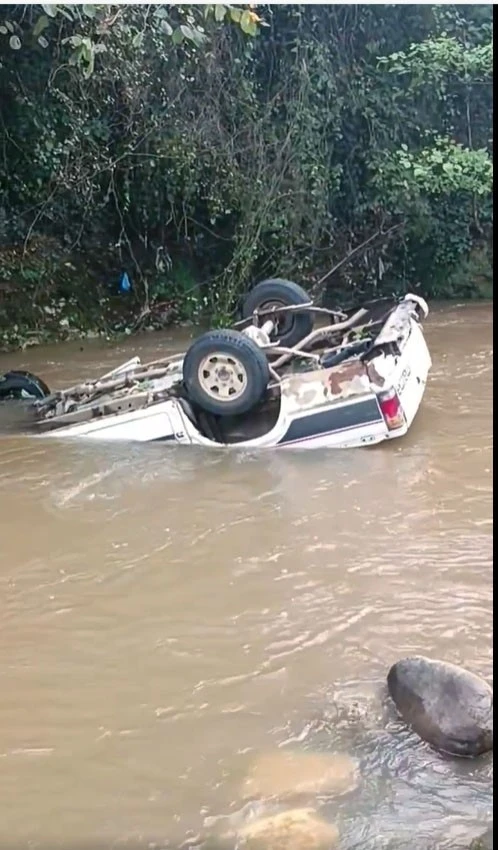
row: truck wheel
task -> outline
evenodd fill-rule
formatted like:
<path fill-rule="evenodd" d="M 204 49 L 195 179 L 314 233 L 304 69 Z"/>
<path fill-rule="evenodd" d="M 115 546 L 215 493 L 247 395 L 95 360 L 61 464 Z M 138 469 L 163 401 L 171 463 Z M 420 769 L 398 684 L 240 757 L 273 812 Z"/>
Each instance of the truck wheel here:
<path fill-rule="evenodd" d="M 282 279 L 269 279 L 257 284 L 249 293 L 244 302 L 242 310 L 243 318 L 250 318 L 254 311 L 273 307 L 292 306 L 310 303 L 310 298 L 306 291 L 296 283 Z M 292 347 L 300 342 L 313 330 L 314 321 L 312 313 L 295 311 L 281 314 L 276 321 L 277 326 L 271 335 L 272 341 L 278 341 L 283 347 Z"/>
<path fill-rule="evenodd" d="M 43 380 L 31 373 L 26 371 L 11 371 L 0 376 L 0 401 L 9 400 L 38 399 L 42 399 L 50 395 L 50 390 Z"/>
<path fill-rule="evenodd" d="M 183 380 L 188 393 L 189 399 L 205 411 L 220 416 L 232 416 L 246 413 L 253 409 L 262 399 L 270 378 L 269 365 L 265 354 L 253 341 L 241 333 L 233 330 L 217 330 L 206 333 L 193 342 L 185 356 L 183 364 Z"/>

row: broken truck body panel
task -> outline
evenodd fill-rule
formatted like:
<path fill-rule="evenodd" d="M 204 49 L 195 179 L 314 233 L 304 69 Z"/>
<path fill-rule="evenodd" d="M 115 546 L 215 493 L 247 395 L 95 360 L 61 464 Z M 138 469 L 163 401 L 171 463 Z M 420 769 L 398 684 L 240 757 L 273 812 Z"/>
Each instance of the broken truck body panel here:
<path fill-rule="evenodd" d="M 271 369 L 271 379 L 264 397 L 248 414 L 234 416 L 214 416 L 198 408 L 182 390 L 183 354 L 142 366 L 137 357 L 96 381 L 89 381 L 59 393 L 41 403 L 36 428 L 42 438 L 82 438 L 90 440 L 151 442 L 158 441 L 210 447 L 280 448 L 357 447 L 399 437 L 407 432 L 420 406 L 432 362 L 421 325 L 421 313 L 427 315 L 427 307 L 419 308 L 417 296 L 408 296 L 389 312 L 386 319 L 358 354 L 350 340 L 339 349 L 339 362 L 325 365 L 336 350 L 328 348 L 321 354 L 313 353 L 313 347 L 291 350 L 290 357 L 283 348 L 271 349 L 266 331 L 250 334 L 257 339 L 271 362 L 281 363 L 278 369 Z"/>

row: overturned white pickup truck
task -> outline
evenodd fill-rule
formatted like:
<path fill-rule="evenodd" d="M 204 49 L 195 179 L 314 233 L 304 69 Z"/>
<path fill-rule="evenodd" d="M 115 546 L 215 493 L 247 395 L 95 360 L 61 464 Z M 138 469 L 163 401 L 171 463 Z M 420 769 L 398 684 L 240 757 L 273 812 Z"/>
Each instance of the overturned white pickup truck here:
<path fill-rule="evenodd" d="M 242 309 L 243 318 L 233 329 L 209 331 L 193 341 L 187 352 L 142 365 L 136 357 L 96 380 L 86 380 L 70 388 L 50 392 L 40 379 L 23 372 L 3 375 L 4 399 L 7 388 L 24 387 L 21 393 L 37 397 L 33 404 L 35 433 L 44 438 L 80 438 L 105 441 L 166 441 L 186 445 L 257 448 L 278 447 L 358 447 L 405 435 L 421 404 L 431 363 L 421 324 L 428 314 L 427 304 L 417 295 L 406 295 L 402 300 L 380 299 L 344 313 L 315 307 L 304 290 L 290 281 L 277 279 L 260 282 L 248 295 Z M 329 323 L 314 327 L 316 317 L 325 318 Z"/>

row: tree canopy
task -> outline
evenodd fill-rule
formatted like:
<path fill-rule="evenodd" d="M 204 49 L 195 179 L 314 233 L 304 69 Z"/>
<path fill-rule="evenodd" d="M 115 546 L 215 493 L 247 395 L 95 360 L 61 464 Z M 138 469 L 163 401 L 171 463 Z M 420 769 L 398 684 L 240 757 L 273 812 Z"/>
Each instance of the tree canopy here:
<path fill-rule="evenodd" d="M 352 258 L 328 279 L 329 297 L 416 289 L 428 296 L 473 295 L 471 260 L 489 255 L 492 220 L 492 6 L 422 5 L 59 5 L 2 5 L 0 12 L 0 284 L 24 270 L 30 245 L 46 239 L 46 263 L 24 282 L 44 292 L 45 281 L 77 257 L 95 259 L 96 277 L 126 268 L 140 303 L 175 302 L 178 316 L 194 317 L 206 308 L 225 319 L 240 293 L 262 276 L 287 276 L 311 285 L 347 254 Z"/>

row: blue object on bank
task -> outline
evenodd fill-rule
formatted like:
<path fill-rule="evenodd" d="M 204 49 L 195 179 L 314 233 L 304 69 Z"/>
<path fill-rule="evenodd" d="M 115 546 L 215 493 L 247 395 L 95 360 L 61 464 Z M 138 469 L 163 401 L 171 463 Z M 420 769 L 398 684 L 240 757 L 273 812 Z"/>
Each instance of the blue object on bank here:
<path fill-rule="evenodd" d="M 126 272 L 125 271 L 122 275 L 120 282 L 120 291 L 123 292 L 129 292 L 131 289 L 131 283 L 129 278 Z"/>

